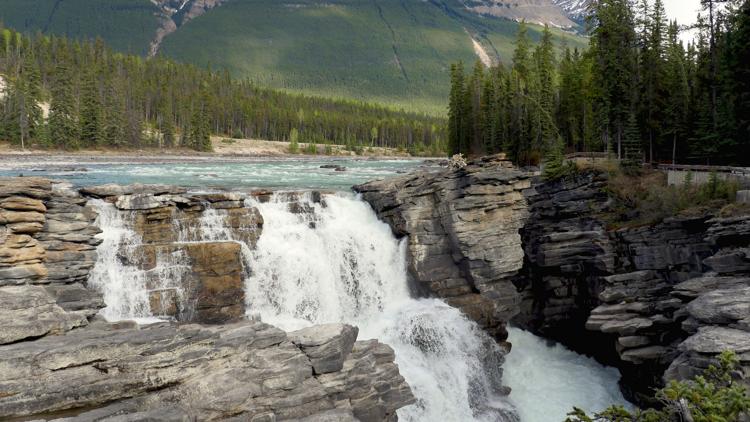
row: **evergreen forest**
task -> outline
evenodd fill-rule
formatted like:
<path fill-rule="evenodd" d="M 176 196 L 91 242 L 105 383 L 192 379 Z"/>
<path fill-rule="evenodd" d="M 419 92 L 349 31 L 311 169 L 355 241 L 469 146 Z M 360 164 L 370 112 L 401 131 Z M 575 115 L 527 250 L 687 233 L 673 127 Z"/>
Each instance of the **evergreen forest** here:
<path fill-rule="evenodd" d="M 512 62 L 487 69 L 478 63 L 468 71 L 461 62 L 452 65 L 448 130 L 449 152 L 473 155 L 504 152 L 520 165 L 534 165 L 550 154 L 599 152 L 606 153 L 627 163 L 657 163 L 750 165 L 750 0 L 704 0 L 695 40 L 686 45 L 680 41 L 678 23 L 667 20 L 662 0 L 597 0 L 591 3 L 588 21 L 590 38 L 587 50 L 567 47 L 559 54 L 548 29 L 537 46 L 531 44 L 524 24 L 519 28 Z"/>
<path fill-rule="evenodd" d="M 397 148 L 416 153 L 440 153 L 446 149 L 445 119 L 352 101 L 326 99 L 280 92 L 259 87 L 248 79 L 234 80 L 228 72 L 207 70 L 161 58 L 146 59 L 139 56 L 114 52 L 101 39 L 77 40 L 40 34 L 28 36 L 0 25 L 0 74 L 4 87 L 0 93 L 0 139 L 21 147 L 33 146 L 73 150 L 83 148 L 102 148 L 186 147 L 201 151 L 211 150 L 210 135 L 278 141 L 294 141 L 345 145 L 355 152 L 369 146 Z"/>

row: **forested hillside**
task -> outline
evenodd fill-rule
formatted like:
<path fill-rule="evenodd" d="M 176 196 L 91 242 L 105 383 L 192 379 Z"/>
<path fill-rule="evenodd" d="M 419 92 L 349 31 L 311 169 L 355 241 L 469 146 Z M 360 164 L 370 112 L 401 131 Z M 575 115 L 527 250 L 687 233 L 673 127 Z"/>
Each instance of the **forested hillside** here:
<path fill-rule="evenodd" d="M 186 23 L 181 12 L 192 7 L 198 0 L 182 2 L 158 0 L 159 7 L 147 0 L 3 0 L 0 18 L 9 27 L 31 34 L 37 31 L 77 38 L 101 37 L 117 51 L 148 55 L 151 43 L 161 34 L 155 50 L 161 56 L 206 68 L 227 69 L 233 77 L 249 78 L 260 86 L 318 95 L 367 101 L 444 115 L 450 64 L 457 60 L 472 61 L 480 55 L 493 62 L 511 59 L 518 23 L 508 19 L 526 16 L 536 22 L 538 18 L 573 24 L 551 0 L 496 3 L 490 0 L 461 1 L 456 0 L 304 0 L 289 2 L 274 0 L 228 0 Z M 571 45 L 583 46 L 584 39 L 572 32 L 554 29 L 556 42 L 565 37 Z M 540 39 L 541 26 L 529 25 L 529 37 L 536 42 Z M 537 9 L 547 11 L 542 16 L 529 12 Z"/>
<path fill-rule="evenodd" d="M 289 140 L 292 136 L 296 142 L 334 143 L 347 145 L 354 150 L 366 146 L 381 146 L 407 149 L 416 152 L 430 150 L 436 153 L 445 149 L 444 119 L 414 113 L 398 112 L 381 107 L 350 101 L 339 101 L 282 93 L 258 87 L 248 80 L 233 79 L 227 72 L 213 72 L 159 58 L 147 60 L 139 56 L 115 53 L 101 41 L 75 41 L 62 37 L 37 35 L 31 38 L 0 26 L 0 74 L 6 86 L 0 96 L 0 139 L 21 146 L 33 145 L 71 149 L 86 147 L 161 147 L 184 146 L 203 151 L 210 148 L 209 134 L 272 140 Z M 49 118 L 44 119 L 42 106 L 49 103 Z"/>
<path fill-rule="evenodd" d="M 722 2 L 727 8 L 716 9 L 714 0 L 707 0 L 697 39 L 685 47 L 679 40 L 677 23 L 666 21 L 662 0 L 656 0 L 652 7 L 643 1 L 634 9 L 627 0 L 599 0 L 592 9 L 590 47 L 585 51 L 567 48 L 562 55 L 556 54 L 553 36 L 547 32 L 539 46 L 533 47 L 524 28 L 519 31 L 512 64 L 486 70 L 479 64 L 467 73 L 461 63 L 453 65 L 450 100 L 449 139 L 451 151 L 474 154 L 505 151 L 518 163 L 536 164 L 544 154 L 564 149 L 569 152 L 609 151 L 615 156 L 629 162 L 663 162 L 750 165 L 750 0 Z"/>

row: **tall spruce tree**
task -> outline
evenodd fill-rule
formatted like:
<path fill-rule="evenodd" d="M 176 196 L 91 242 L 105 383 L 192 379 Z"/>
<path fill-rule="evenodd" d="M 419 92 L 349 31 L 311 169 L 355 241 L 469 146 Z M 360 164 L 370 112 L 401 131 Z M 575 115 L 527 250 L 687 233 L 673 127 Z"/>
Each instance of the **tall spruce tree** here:
<path fill-rule="evenodd" d="M 622 157 L 622 142 L 632 103 L 632 94 L 636 88 L 636 37 L 632 14 L 627 0 L 600 0 L 592 4 L 592 14 L 589 20 L 593 26 L 591 33 L 590 46 L 593 63 L 594 83 L 598 85 L 596 102 L 600 112 L 601 133 L 605 144 L 610 148 L 610 139 L 614 139 L 614 144 L 618 159 Z"/>
<path fill-rule="evenodd" d="M 535 148 L 542 151 L 552 148 L 553 143 L 557 148 L 557 130 L 554 118 L 556 90 L 556 61 L 552 36 L 549 26 L 545 25 L 541 40 L 534 53 L 536 73 L 538 81 L 537 106 L 538 138 L 536 142 Z"/>
<path fill-rule="evenodd" d="M 664 6 L 662 0 L 655 0 L 653 7 L 648 14 L 645 24 L 645 33 L 643 37 L 645 44 L 641 50 L 639 75 L 640 79 L 640 97 L 639 102 L 642 125 L 648 144 L 648 161 L 654 161 L 654 149 L 660 147 L 662 121 L 666 98 L 668 94 L 665 89 L 666 81 L 666 63 L 665 59 L 666 21 Z"/>
<path fill-rule="evenodd" d="M 671 138 L 671 160 L 674 165 L 677 161 L 678 147 L 678 140 L 684 139 L 687 135 L 690 104 L 690 92 L 686 62 L 686 53 L 683 46 L 678 37 L 679 31 L 677 21 L 672 21 L 669 26 L 668 33 L 668 44 L 666 48 L 665 75 L 665 84 L 666 98 L 663 119 L 660 123 L 664 134 Z M 681 150 L 684 145 L 679 145 Z"/>
<path fill-rule="evenodd" d="M 56 81 L 51 91 L 51 98 L 49 124 L 50 140 L 53 145 L 60 148 L 71 149 L 77 149 L 81 147 L 77 108 L 74 95 L 72 79 L 73 75 L 70 67 L 69 58 L 65 56 L 59 61 L 55 70 L 54 77 Z"/>
<path fill-rule="evenodd" d="M 80 107 L 80 131 L 82 144 L 88 147 L 92 147 L 97 146 L 103 143 L 102 104 L 97 75 L 93 69 L 86 69 L 83 74 L 82 81 Z"/>
<path fill-rule="evenodd" d="M 450 154 L 457 154 L 462 152 L 462 146 L 465 142 L 467 135 L 464 125 L 467 118 L 465 107 L 465 92 L 466 90 L 463 63 L 459 62 L 456 64 L 451 65 L 451 86 L 449 100 L 448 127 L 448 145 Z"/>

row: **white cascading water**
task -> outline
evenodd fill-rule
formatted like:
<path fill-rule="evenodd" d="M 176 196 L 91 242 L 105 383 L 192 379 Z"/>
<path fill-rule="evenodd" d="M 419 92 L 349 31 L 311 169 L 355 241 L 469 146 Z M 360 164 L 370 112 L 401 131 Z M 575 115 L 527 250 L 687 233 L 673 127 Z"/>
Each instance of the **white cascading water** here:
<path fill-rule="evenodd" d="M 265 220 L 264 228 L 253 255 L 251 273 L 246 284 L 248 312 L 284 329 L 291 330 L 317 323 L 338 322 L 352 323 L 360 328 L 360 339 L 376 338 L 394 348 L 401 373 L 413 389 L 418 403 L 398 411 L 402 421 L 517 421 L 515 411 L 499 393 L 501 352 L 495 343 L 475 324 L 466 319 L 459 311 L 435 299 L 415 299 L 409 292 L 405 260 L 405 244 L 397 241 L 386 224 L 378 220 L 368 204 L 349 195 L 329 195 L 324 198 L 325 205 L 313 203 L 308 195 L 298 199 L 309 212 L 293 212 L 283 195 L 276 195 L 267 203 L 255 203 Z"/>
<path fill-rule="evenodd" d="M 190 269 L 185 254 L 179 251 L 173 253 L 157 255 L 155 268 L 145 271 L 130 261 L 136 258 L 142 243 L 140 237 L 130 226 L 129 213 L 118 210 L 114 205 L 101 200 L 92 200 L 88 202 L 98 213 L 97 224 L 103 232 L 96 236 L 103 240 L 97 248 L 97 261 L 90 275 L 88 283 L 102 291 L 106 306 L 100 313 L 109 321 L 134 320 L 140 323 L 151 323 L 161 321 L 158 316 L 153 315 L 150 305 L 150 294 L 155 291 L 175 290 L 178 300 L 182 300 L 182 291 L 178 282 Z"/>
<path fill-rule="evenodd" d="M 387 225 L 379 220 L 368 204 L 350 194 L 326 195 L 322 204 L 314 202 L 309 194 L 296 199 L 296 206 L 290 207 L 290 195 L 276 194 L 265 204 L 248 198 L 248 206 L 257 206 L 266 221 L 255 251 L 243 243 L 243 254 L 247 268 L 246 287 L 248 315 L 288 330 L 298 329 L 315 323 L 346 322 L 360 327 L 360 339 L 376 338 L 394 348 L 400 371 L 414 391 L 418 403 L 399 410 L 400 419 L 406 421 L 505 421 L 542 422 L 563 420 L 567 411 L 575 405 L 589 411 L 602 409 L 612 402 L 625 403 L 616 386 L 618 374 L 559 346 L 549 347 L 540 338 L 511 328 L 513 351 L 503 365 L 503 353 L 491 338 L 454 308 L 437 299 L 415 298 L 410 292 L 407 277 L 404 242 L 398 243 Z M 149 312 L 149 294 L 152 290 L 174 288 L 185 269 L 184 258 L 178 255 L 158 256 L 155 269 L 146 272 L 127 262 L 136 252 L 141 238 L 129 227 L 128 214 L 103 201 L 94 200 L 90 203 L 98 212 L 103 242 L 98 249 L 99 257 L 89 282 L 101 289 L 107 306 L 102 313 L 109 320 L 135 319 L 143 323 L 159 320 Z M 206 208 L 196 227 L 175 227 L 180 241 L 219 241 L 234 240 L 224 221 L 224 211 Z M 510 400 L 501 394 L 500 379 L 514 389 Z"/>
<path fill-rule="evenodd" d="M 617 369 L 604 366 L 591 359 L 576 353 L 557 343 L 551 343 L 526 331 L 511 327 L 509 331 L 509 340 L 513 345 L 513 351 L 507 356 L 503 381 L 513 389 L 511 399 L 518 410 L 523 422 L 563 421 L 574 405 L 591 413 L 602 410 L 612 404 L 621 404 L 627 407 L 632 407 L 624 398 L 616 383 L 620 376 Z M 545 400 L 538 400 L 542 394 Z"/>

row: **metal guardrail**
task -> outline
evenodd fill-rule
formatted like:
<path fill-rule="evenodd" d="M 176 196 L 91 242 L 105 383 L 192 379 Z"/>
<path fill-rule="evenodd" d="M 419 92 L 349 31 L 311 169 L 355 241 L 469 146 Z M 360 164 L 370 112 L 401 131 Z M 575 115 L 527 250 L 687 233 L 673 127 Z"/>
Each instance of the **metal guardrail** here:
<path fill-rule="evenodd" d="M 750 177 L 750 168 L 744 167 L 720 166 L 696 165 L 679 165 L 664 164 L 656 166 L 658 169 L 668 171 L 706 172 L 727 173 Z"/>

